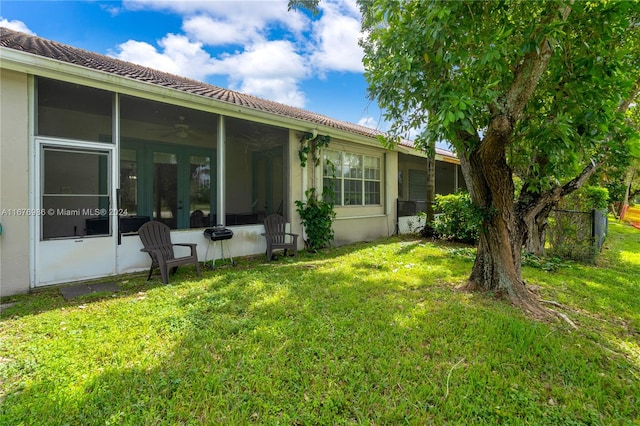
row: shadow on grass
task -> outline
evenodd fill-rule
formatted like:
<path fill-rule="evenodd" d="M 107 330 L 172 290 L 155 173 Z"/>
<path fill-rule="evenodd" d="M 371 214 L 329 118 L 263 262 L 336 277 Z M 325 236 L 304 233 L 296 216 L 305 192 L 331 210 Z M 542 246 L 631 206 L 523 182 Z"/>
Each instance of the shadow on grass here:
<path fill-rule="evenodd" d="M 94 293 L 67 300 L 62 295 L 59 287 L 38 289 L 26 294 L 4 297 L 2 303 L 13 304 L 2 311 L 0 315 L 0 322 L 9 319 L 38 314 L 52 310 L 82 306 L 89 304 L 118 298 L 129 297 L 135 294 L 164 286 L 157 269 L 151 279 L 147 281 L 147 272 L 139 272 L 102 278 L 97 280 L 83 281 L 82 284 L 93 284 L 107 282 L 116 282 L 121 289 L 113 293 Z M 180 267 L 175 275 L 169 275 L 169 286 L 177 286 L 185 282 L 197 281 L 217 275 L 220 271 L 231 270 L 243 270 L 264 267 L 278 268 L 284 265 L 298 265 L 304 268 L 308 266 L 308 262 L 325 262 L 339 257 L 349 253 L 356 253 L 376 245 L 389 245 L 408 238 L 401 236 L 369 242 L 365 242 L 323 250 L 318 253 L 314 253 L 304 250 L 298 251 L 298 258 L 280 256 L 277 261 L 267 263 L 263 256 L 249 256 L 237 259 L 237 267 L 232 267 L 226 264 L 218 266 L 213 270 L 201 264 L 202 277 L 198 278 L 193 267 Z"/>

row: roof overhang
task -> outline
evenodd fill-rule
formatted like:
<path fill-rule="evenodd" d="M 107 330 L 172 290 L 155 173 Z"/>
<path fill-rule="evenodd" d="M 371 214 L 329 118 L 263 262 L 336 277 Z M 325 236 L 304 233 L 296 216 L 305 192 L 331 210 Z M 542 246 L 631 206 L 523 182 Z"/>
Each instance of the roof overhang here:
<path fill-rule="evenodd" d="M 246 119 L 260 123 L 282 127 L 301 132 L 308 132 L 315 130 L 319 134 L 328 135 L 334 138 L 380 148 L 380 143 L 376 137 L 362 135 L 314 122 L 266 111 L 262 111 L 236 104 L 147 82 L 85 67 L 75 64 L 9 48 L 0 46 L 0 68 L 48 78 L 56 79 L 106 90 L 122 94 L 130 95 L 237 118 Z M 415 156 L 426 157 L 423 153 L 415 149 L 399 145 L 394 150 Z M 450 161 L 446 156 L 435 158 L 440 161 Z M 458 162 L 454 156 L 450 162 Z"/>

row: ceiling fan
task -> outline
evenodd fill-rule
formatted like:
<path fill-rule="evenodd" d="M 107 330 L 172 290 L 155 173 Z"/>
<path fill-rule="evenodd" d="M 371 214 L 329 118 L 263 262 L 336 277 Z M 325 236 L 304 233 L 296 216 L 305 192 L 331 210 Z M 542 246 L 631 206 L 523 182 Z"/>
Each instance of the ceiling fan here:
<path fill-rule="evenodd" d="M 187 124 L 184 116 L 179 116 L 177 122 L 172 126 L 168 126 L 164 128 L 158 129 L 151 129 L 149 130 L 164 131 L 169 133 L 165 133 L 160 137 L 166 137 L 173 136 L 179 139 L 186 139 L 190 137 L 199 137 L 194 130 L 190 128 L 189 124 Z"/>
<path fill-rule="evenodd" d="M 178 123 L 174 124 L 175 134 L 178 138 L 183 139 L 189 137 L 190 133 L 190 129 L 189 125 L 184 122 L 185 120 L 184 116 L 179 116 L 179 120 Z"/>

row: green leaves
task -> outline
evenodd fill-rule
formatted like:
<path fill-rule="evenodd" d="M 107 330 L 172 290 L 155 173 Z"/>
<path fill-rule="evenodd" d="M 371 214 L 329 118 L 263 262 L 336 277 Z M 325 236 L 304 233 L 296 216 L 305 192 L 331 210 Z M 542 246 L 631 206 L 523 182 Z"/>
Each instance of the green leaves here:
<path fill-rule="evenodd" d="M 445 195 L 436 195 L 435 199 L 436 205 L 436 210 L 440 213 L 434 221 L 433 226 L 435 233 L 442 238 L 444 238 L 471 244 L 476 244 L 480 235 L 483 219 L 488 218 L 491 213 L 481 209 L 472 204 L 469 194 L 465 192 Z"/>
<path fill-rule="evenodd" d="M 331 137 L 327 135 L 318 135 L 314 137 L 314 134 L 307 132 L 303 136 L 300 141 L 300 148 L 298 151 L 298 155 L 301 163 L 301 167 L 305 167 L 310 156 L 315 166 L 320 165 L 320 159 L 318 155 L 321 149 L 326 147 L 330 144 Z"/>
<path fill-rule="evenodd" d="M 567 22 L 559 18 L 560 2 L 458 2 L 374 0 L 360 3 L 365 10 L 376 10 L 376 14 L 366 14 L 363 26 L 368 32 L 364 42 L 366 76 L 371 96 L 377 100 L 385 112 L 385 118 L 393 123 L 391 132 L 401 136 L 413 128 L 428 128 L 429 139 L 450 141 L 460 152 L 471 148 L 468 138 L 459 138 L 461 133 L 475 135 L 478 129 L 487 129 L 492 116 L 488 108 L 505 95 L 526 55 L 539 54 L 545 42 L 554 48 L 552 59 L 524 113 L 527 125 L 518 127 L 522 132 L 513 134 L 513 144 L 518 150 L 541 146 L 546 152 L 557 151 L 551 157 L 561 159 L 556 168 L 559 178 L 565 177 L 564 166 L 569 151 L 578 153 L 578 159 L 591 158 L 593 147 L 607 142 L 605 136 L 621 125 L 621 121 L 610 114 L 628 91 L 640 65 L 638 26 L 630 25 L 640 17 L 639 2 L 573 3 Z M 526 139 L 534 132 L 544 139 L 532 143 Z M 578 126 L 589 131 L 580 134 Z"/>
<path fill-rule="evenodd" d="M 336 214 L 333 208 L 333 203 L 319 196 L 316 192 L 316 188 L 311 188 L 305 192 L 308 201 L 304 202 L 299 200 L 295 200 L 296 210 L 300 216 L 302 225 L 304 226 L 307 237 L 305 241 L 308 249 L 314 251 L 330 246 L 334 238 L 334 232 L 332 228 L 332 224 Z"/>

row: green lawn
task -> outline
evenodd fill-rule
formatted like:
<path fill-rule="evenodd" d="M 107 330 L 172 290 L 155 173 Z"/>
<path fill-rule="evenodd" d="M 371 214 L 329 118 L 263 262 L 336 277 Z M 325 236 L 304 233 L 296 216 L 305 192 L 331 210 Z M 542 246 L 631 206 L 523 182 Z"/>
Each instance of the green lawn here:
<path fill-rule="evenodd" d="M 306 254 L 265 264 L 262 259 L 240 260 L 238 267 L 224 266 L 196 278 L 194 269 L 182 268 L 167 287 L 162 285 L 159 276 L 147 283 L 140 275 L 118 279 L 123 291 L 114 295 L 99 295 L 66 302 L 56 290 L 12 298 L 19 303 L 4 312 L 0 324 L 0 425 L 46 425 L 301 424 L 559 424 L 640 424 L 640 231 L 611 221 L 610 234 L 597 267 L 564 262 L 543 262 L 523 268 L 527 282 L 538 286 L 543 299 L 556 301 L 580 329 L 574 331 L 565 321 L 539 322 L 528 318 L 517 309 L 488 295 L 470 294 L 455 290 L 470 273 L 472 250 L 405 237 L 348 246 L 317 255 Z"/>

